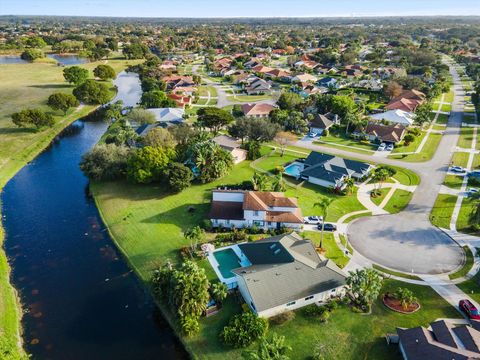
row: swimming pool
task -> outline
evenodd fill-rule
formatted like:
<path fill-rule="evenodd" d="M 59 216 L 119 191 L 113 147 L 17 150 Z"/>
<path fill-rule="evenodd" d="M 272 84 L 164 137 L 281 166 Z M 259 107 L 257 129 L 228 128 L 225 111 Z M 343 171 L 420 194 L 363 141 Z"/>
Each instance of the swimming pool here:
<path fill-rule="evenodd" d="M 285 174 L 293 177 L 298 178 L 300 177 L 300 174 L 303 170 L 303 164 L 299 162 L 294 162 L 286 167 L 285 166 L 284 172 Z"/>
<path fill-rule="evenodd" d="M 234 277 L 234 275 L 230 270 L 241 267 L 240 260 L 232 248 L 225 248 L 227 249 L 220 250 L 213 253 L 213 255 L 219 264 L 218 268 L 221 274 L 224 279 L 229 279 Z"/>

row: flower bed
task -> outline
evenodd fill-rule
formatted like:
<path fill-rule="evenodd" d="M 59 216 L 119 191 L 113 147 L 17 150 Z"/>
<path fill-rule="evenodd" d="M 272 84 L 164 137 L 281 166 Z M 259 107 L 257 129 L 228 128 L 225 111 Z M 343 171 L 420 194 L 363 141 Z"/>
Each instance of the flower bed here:
<path fill-rule="evenodd" d="M 394 311 L 405 314 L 410 314 L 415 312 L 419 310 L 421 307 L 417 302 L 410 304 L 406 309 L 401 305 L 400 301 L 391 294 L 387 293 L 383 296 L 383 302 L 386 307 Z"/>

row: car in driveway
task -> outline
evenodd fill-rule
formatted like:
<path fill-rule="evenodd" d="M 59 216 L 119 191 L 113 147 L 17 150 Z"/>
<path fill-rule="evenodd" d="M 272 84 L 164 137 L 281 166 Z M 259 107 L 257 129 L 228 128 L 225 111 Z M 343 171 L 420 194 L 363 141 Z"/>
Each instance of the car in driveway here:
<path fill-rule="evenodd" d="M 393 151 L 394 147 L 394 145 L 392 144 L 388 144 L 386 147 L 386 151 Z"/>
<path fill-rule="evenodd" d="M 317 137 L 317 133 L 313 132 L 309 132 L 311 133 L 308 133 L 308 137 L 312 138 L 316 138 Z"/>
<path fill-rule="evenodd" d="M 470 319 L 479 320 L 480 320 L 480 315 L 477 308 L 467 299 L 464 299 L 459 301 L 459 306 L 460 310 L 466 314 Z"/>
<path fill-rule="evenodd" d="M 324 229 L 324 231 L 336 231 L 337 229 L 336 225 L 329 223 L 325 223 L 323 227 Z M 321 223 L 317 225 L 318 230 L 322 230 L 322 225 Z"/>
<path fill-rule="evenodd" d="M 310 224 L 315 225 L 319 224 L 323 221 L 323 217 L 321 216 L 307 216 L 309 217 L 304 217 L 304 223 L 306 224 Z"/>
<path fill-rule="evenodd" d="M 480 190 L 477 188 L 468 188 L 466 192 L 469 197 L 474 195 L 480 192 Z"/>
<path fill-rule="evenodd" d="M 468 175 L 470 177 L 480 178 L 480 170 L 472 170 L 474 171 L 470 171 Z"/>
<path fill-rule="evenodd" d="M 450 172 L 459 173 L 465 173 L 466 170 L 463 167 L 459 166 L 451 166 L 449 170 Z"/>
<path fill-rule="evenodd" d="M 386 149 L 386 145 L 385 143 L 381 143 L 377 149 L 377 151 L 384 151 Z"/>

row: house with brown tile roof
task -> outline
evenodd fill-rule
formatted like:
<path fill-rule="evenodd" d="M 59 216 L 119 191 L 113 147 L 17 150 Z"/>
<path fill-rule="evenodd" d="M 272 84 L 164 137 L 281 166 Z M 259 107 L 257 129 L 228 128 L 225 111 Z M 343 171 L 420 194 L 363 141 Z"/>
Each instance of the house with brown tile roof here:
<path fill-rule="evenodd" d="M 232 156 L 235 164 L 237 164 L 247 159 L 247 151 L 241 148 L 241 144 L 235 138 L 225 135 L 219 135 L 212 139 L 212 140 L 225 150 L 229 152 Z"/>
<path fill-rule="evenodd" d="M 301 210 L 298 206 L 296 198 L 286 198 L 283 193 L 277 192 L 244 191 L 242 190 L 214 190 L 212 193 L 212 202 L 209 217 L 214 227 L 233 227 L 240 228 L 256 226 L 260 228 L 269 229 L 277 229 L 281 227 L 286 227 L 296 229 L 300 229 L 303 224 L 303 219 Z"/>
<path fill-rule="evenodd" d="M 399 124 L 386 125 L 379 123 L 369 122 L 364 132 L 370 141 L 376 141 L 392 143 L 397 143 L 402 141 L 406 133 L 406 126 Z"/>
<path fill-rule="evenodd" d="M 266 103 L 258 103 L 254 104 L 243 104 L 241 105 L 241 109 L 245 117 L 268 117 L 270 113 L 274 108 L 274 106 Z"/>
<path fill-rule="evenodd" d="M 418 90 L 413 89 L 411 90 L 407 90 L 403 91 L 400 95 L 392 99 L 386 107 L 387 110 L 394 110 L 399 109 L 408 112 L 414 112 L 417 107 L 425 102 L 426 95 Z"/>

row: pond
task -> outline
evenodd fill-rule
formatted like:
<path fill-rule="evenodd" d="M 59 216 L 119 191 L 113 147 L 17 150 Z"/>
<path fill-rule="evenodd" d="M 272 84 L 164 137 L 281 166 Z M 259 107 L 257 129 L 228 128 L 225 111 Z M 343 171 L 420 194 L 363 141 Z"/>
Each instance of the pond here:
<path fill-rule="evenodd" d="M 9 64 L 25 64 L 30 63 L 27 61 L 22 59 L 20 56 L 16 55 L 0 55 L 0 65 Z"/>
<path fill-rule="evenodd" d="M 78 55 L 68 54 L 47 54 L 47 57 L 57 60 L 58 63 L 66 66 L 83 64 L 88 62 L 88 58 L 79 57 Z"/>
<path fill-rule="evenodd" d="M 88 122 L 79 120 L 66 129 L 51 146 L 17 174 L 5 187 L 1 197 L 3 222 L 6 233 L 5 249 L 12 269 L 12 281 L 19 293 L 25 312 L 23 322 L 25 347 L 34 359 L 71 360 L 122 359 L 186 359 L 187 355 L 171 329 L 159 313 L 149 293 L 127 265 L 111 240 L 93 201 L 88 194 L 88 180 L 81 172 L 78 165 L 82 155 L 98 141 L 107 128 L 107 124 L 103 122 Z M 119 96 L 123 97 L 120 79 Z"/>

